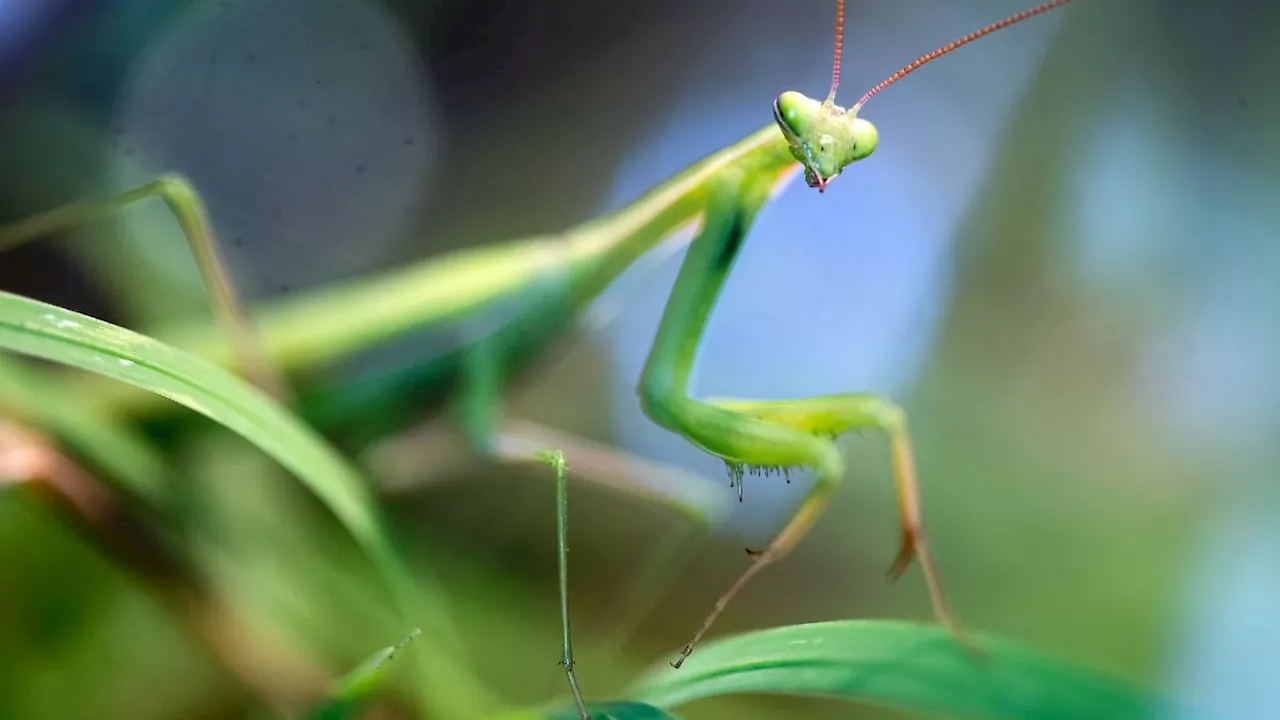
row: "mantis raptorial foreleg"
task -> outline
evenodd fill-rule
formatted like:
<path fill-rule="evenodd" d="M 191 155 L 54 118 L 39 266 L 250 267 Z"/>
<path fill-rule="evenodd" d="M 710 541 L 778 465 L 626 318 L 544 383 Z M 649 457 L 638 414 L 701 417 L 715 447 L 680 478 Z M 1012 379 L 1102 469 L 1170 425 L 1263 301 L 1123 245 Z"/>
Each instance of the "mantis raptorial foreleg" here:
<path fill-rule="evenodd" d="M 679 667 L 733 596 L 755 574 L 790 551 L 815 523 L 844 476 L 844 461 L 833 437 L 860 428 L 880 428 L 890 435 L 903 529 L 903 544 L 892 571 L 900 574 L 915 555 L 920 555 L 938 618 L 958 633 L 959 627 L 948 608 L 923 528 L 912 455 L 903 412 L 888 401 L 875 396 L 851 394 L 783 401 L 697 400 L 686 394 L 697 347 L 715 302 L 757 211 L 768 197 L 769 185 L 745 179 L 714 189 L 700 235 L 696 237 L 682 267 L 639 387 L 643 406 L 651 418 L 734 467 L 777 468 L 807 467 L 816 471 L 816 482 L 800 509 L 763 552 L 755 553 L 752 564 L 720 600 L 675 664 Z"/>
<path fill-rule="evenodd" d="M 759 400 L 709 399 L 708 404 L 760 421 L 790 427 L 807 434 L 834 439 L 849 432 L 866 429 L 881 430 L 889 438 L 902 537 L 899 551 L 889 570 L 890 577 L 897 579 L 917 556 L 922 566 L 935 614 L 957 637 L 961 636 L 961 628 L 949 606 L 924 528 L 914 457 L 904 411 L 888 399 L 872 394 L 849 393 L 794 400 L 763 401 Z M 743 582 L 765 565 L 781 558 L 803 537 L 825 508 L 841 478 L 820 471 L 815 485 L 796 514 L 765 550 L 752 553 L 756 560 L 736 586 L 717 605 L 717 612 Z M 707 620 L 699 634 L 706 631 L 715 617 L 715 612 Z"/>
<path fill-rule="evenodd" d="M 0 229 L 0 252 L 54 233 L 85 225 L 140 201 L 160 198 L 173 214 L 192 251 L 219 324 L 227 336 L 241 373 L 249 380 L 274 397 L 282 400 L 288 397 L 287 385 L 264 350 L 257 333 L 243 308 L 227 269 L 202 200 L 192 186 L 181 176 L 167 175 L 142 186 L 100 201 L 72 203 L 40 214 Z"/>

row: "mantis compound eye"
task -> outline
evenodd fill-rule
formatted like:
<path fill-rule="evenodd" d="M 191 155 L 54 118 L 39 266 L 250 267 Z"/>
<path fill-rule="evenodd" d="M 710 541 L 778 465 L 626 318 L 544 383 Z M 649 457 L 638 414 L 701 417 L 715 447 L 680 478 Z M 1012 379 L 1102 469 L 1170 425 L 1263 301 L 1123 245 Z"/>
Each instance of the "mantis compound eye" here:
<path fill-rule="evenodd" d="M 777 97 L 774 104 L 774 118 L 787 140 L 793 156 L 804 165 L 807 184 L 821 190 L 850 164 L 869 156 L 877 147 L 878 133 L 874 125 L 832 102 L 820 102 L 795 91 L 787 91 Z"/>

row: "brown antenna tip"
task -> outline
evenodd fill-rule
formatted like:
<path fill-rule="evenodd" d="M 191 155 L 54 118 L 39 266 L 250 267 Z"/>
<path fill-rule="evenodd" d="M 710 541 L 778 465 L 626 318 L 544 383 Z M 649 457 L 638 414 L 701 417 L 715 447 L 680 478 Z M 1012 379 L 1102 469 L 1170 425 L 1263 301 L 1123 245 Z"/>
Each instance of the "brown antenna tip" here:
<path fill-rule="evenodd" d="M 838 88 L 841 73 L 845 10 L 845 0 L 837 0 L 836 31 L 834 45 L 834 58 L 831 85 L 826 103 L 833 104 Z"/>
<path fill-rule="evenodd" d="M 871 98 L 889 86 L 928 63 L 954 51 L 982 37 L 1066 4 L 1073 0 L 1051 0 L 1005 18 L 949 43 L 911 62 L 866 92 L 854 105 L 851 111 L 856 113 Z"/>

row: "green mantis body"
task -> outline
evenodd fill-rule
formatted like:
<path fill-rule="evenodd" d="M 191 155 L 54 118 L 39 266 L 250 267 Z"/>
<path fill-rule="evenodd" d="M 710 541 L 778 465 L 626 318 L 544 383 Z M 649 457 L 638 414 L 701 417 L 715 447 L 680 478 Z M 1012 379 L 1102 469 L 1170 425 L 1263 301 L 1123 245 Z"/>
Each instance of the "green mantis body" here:
<path fill-rule="evenodd" d="M 771 125 L 709 156 L 656 187 L 619 212 L 554 235 L 521 238 L 492 246 L 463 250 L 379 275 L 331 285 L 252 310 L 254 328 L 274 365 L 294 379 L 302 407 L 342 407 L 335 415 L 362 415 L 358 406 L 393 397 L 402 404 L 407 390 L 425 394 L 453 385 L 480 348 L 522 350 L 521 359 L 536 355 L 635 260 L 704 215 L 710 188 L 729 177 L 758 174 L 779 191 L 798 167 L 776 125 Z M 460 339 L 455 347 L 369 384 L 383 391 L 342 393 L 307 381 L 317 370 L 409 333 L 455 328 Z M 243 361 L 235 349 L 206 324 L 194 321 L 154 331 L 158 336 L 228 365 Z M 165 404 L 135 393 L 113 393 L 112 385 L 94 389 L 103 404 L 138 417 L 167 409 Z M 0 248 L 54 229 L 38 218 L 0 233 Z M 184 180 L 173 176 L 157 186 L 153 194 L 167 198 L 190 191 Z M 395 307 L 388 307 L 385 298 L 398 297 Z"/>
<path fill-rule="evenodd" d="M 371 406 L 421 407 L 442 387 L 461 392 L 464 428 L 472 445 L 481 452 L 497 451 L 500 389 L 515 367 L 512 360 L 532 357 L 636 260 L 683 227 L 697 225 L 637 388 L 640 404 L 652 420 L 725 462 L 741 498 L 743 473 L 811 469 L 817 480 L 798 512 L 767 547 L 755 553 L 748 569 L 722 598 L 675 665 L 680 665 L 735 592 L 762 568 L 786 555 L 816 522 L 844 476 L 844 461 L 835 439 L 853 430 L 878 429 L 889 436 L 902 530 L 901 549 L 890 572 L 901 573 L 915 557 L 920 557 L 937 617 L 958 634 L 960 630 L 946 602 L 923 527 L 905 413 L 889 400 L 869 393 L 845 393 L 791 400 L 699 399 L 688 392 L 698 348 L 718 298 L 760 210 L 801 170 L 810 186 L 822 190 L 850 164 L 873 154 L 878 138 L 875 128 L 856 113 L 871 95 L 926 62 L 987 33 L 1065 3 L 1058 0 L 1009 18 L 916 61 L 868 93 L 849 111 L 834 105 L 835 85 L 824 103 L 788 91 L 775 100 L 773 123 L 688 167 L 617 213 L 552 236 L 531 237 L 491 247 L 463 251 L 379 276 L 340 284 L 255 311 L 251 320 L 265 356 L 296 384 L 299 409 L 322 428 L 334 429 Z M 455 349 L 364 387 L 348 388 L 346 398 L 307 384 L 308 373 L 362 350 L 413 332 L 456 326 L 462 337 Z M 0 249 L 73 224 L 142 197 L 159 196 L 171 206 L 199 254 L 216 267 L 217 257 L 197 240 L 209 236 L 197 194 L 180 178 L 169 178 L 121 198 L 57 211 L 0 232 Z M 160 338 L 226 363 L 254 364 L 244 349 L 253 343 L 223 344 L 210 330 L 188 330 L 159 334 Z M 153 395 L 115 393 L 105 386 L 93 389 L 102 404 L 117 413 L 144 414 L 159 405 Z M 240 314 L 221 271 L 205 273 L 223 324 L 234 327 Z M 571 668 L 566 615 L 565 664 Z"/>

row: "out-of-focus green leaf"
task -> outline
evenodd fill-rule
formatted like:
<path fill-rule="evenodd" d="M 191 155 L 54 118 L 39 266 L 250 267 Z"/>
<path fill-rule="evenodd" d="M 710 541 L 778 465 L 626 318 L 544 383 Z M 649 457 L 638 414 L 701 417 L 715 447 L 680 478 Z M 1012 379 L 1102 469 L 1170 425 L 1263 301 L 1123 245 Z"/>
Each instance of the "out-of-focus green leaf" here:
<path fill-rule="evenodd" d="M 415 631 L 397 644 L 383 648 L 372 655 L 340 680 L 325 703 L 308 715 L 309 720 L 344 720 L 357 717 L 370 701 L 383 684 L 386 663 L 421 634 L 419 630 Z"/>
<path fill-rule="evenodd" d="M 81 403 L 78 396 L 68 392 L 34 368 L 26 367 L 8 357 L 0 357 L 0 414 L 13 415 L 18 421 L 49 431 L 123 485 L 128 492 L 153 505 L 161 503 L 164 491 L 165 469 L 163 460 L 146 442 L 108 417 Z"/>
<path fill-rule="evenodd" d="M 423 653 L 424 674 L 420 696 L 443 717 L 476 717 L 487 693 L 460 661 L 464 650 L 449 620 L 442 592 L 431 582 L 416 583 L 397 548 L 392 544 L 370 490 L 355 470 L 315 432 L 293 414 L 239 378 L 202 358 L 101 320 L 10 293 L 0 292 L 0 348 L 73 366 L 143 388 L 199 412 L 249 440 L 298 476 L 334 513 L 378 567 L 403 612 L 426 626 L 432 653 Z"/>
<path fill-rule="evenodd" d="M 678 716 L 673 715 L 662 709 L 642 703 L 630 701 L 587 704 L 592 720 L 679 720 Z M 580 715 L 575 707 L 570 706 L 550 713 L 536 710 L 524 710 L 505 713 L 495 717 L 490 720 L 580 720 Z"/>
<path fill-rule="evenodd" d="M 588 710 L 594 720 L 675 720 L 677 716 L 672 715 L 657 707 L 636 702 L 614 702 L 612 703 L 588 704 Z M 547 716 L 552 720 L 580 720 L 580 716 L 575 708 L 569 708 Z"/>
<path fill-rule="evenodd" d="M 340 456 L 290 413 L 223 369 L 194 356 L 128 330 L 48 304 L 7 293 L 0 293 L 0 347 L 77 367 L 146 389 L 205 415 L 252 441 L 300 477 L 335 513 L 363 545 L 380 549 L 385 542 L 373 501 L 362 481 Z"/>
<path fill-rule="evenodd" d="M 1126 683 L 1060 661 L 1008 641 L 975 637 L 984 652 L 979 658 L 954 641 L 943 628 L 900 622 L 878 621 L 839 621 L 783 627 L 740 635 L 705 643 L 677 671 L 664 662 L 642 676 L 627 695 L 661 707 L 672 707 L 700 699 L 729 694 L 787 694 L 835 697 L 947 717 L 1011 720 L 1119 720 L 1160 718 L 1161 701 Z"/>

